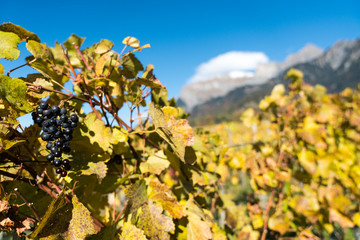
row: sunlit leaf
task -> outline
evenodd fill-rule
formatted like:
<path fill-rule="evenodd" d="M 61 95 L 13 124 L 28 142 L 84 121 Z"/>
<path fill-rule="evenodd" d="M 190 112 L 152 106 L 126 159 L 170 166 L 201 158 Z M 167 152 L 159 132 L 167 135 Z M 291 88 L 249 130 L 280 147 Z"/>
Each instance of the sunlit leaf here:
<path fill-rule="evenodd" d="M 16 34 L 20 37 L 21 41 L 29 40 L 33 40 L 39 42 L 40 42 L 40 38 L 35 34 L 19 26 L 12 23 L 4 23 L 0 25 L 0 31 L 9 32 L 15 33 Z"/>
<path fill-rule="evenodd" d="M 167 159 L 162 150 L 158 152 L 154 155 L 149 157 L 146 162 L 142 162 L 140 165 L 140 169 L 142 173 L 146 173 L 148 172 L 159 175 L 162 171 L 169 167 L 170 163 Z"/>
<path fill-rule="evenodd" d="M 102 180 L 106 175 L 108 168 L 107 170 L 107 166 L 104 162 L 100 161 L 102 162 L 89 162 L 88 165 L 89 168 L 84 170 L 82 170 L 82 174 L 85 175 L 89 175 L 93 174 L 97 175 L 97 177 L 100 184 Z"/>
<path fill-rule="evenodd" d="M 107 52 L 111 50 L 114 45 L 113 42 L 112 42 L 108 40 L 104 39 L 105 40 L 101 40 L 101 42 L 97 44 L 97 45 L 95 49 L 95 53 L 100 54 L 106 53 Z"/>
<path fill-rule="evenodd" d="M 140 41 L 134 37 L 127 37 L 121 42 L 124 44 L 131 47 L 136 48 L 140 47 Z"/>
<path fill-rule="evenodd" d="M 126 222 L 123 226 L 122 231 L 120 238 L 120 240 L 132 240 L 136 239 L 141 240 L 145 240 L 147 239 L 145 235 L 144 236 L 144 231 L 131 224 L 130 222 Z"/>
<path fill-rule="evenodd" d="M 18 48 L 18 44 L 22 41 L 21 40 L 18 35 L 14 34 L 16 33 L 6 32 L 0 31 L 0 58 L 4 58 L 8 60 L 15 60 L 20 56 L 20 52 Z"/>

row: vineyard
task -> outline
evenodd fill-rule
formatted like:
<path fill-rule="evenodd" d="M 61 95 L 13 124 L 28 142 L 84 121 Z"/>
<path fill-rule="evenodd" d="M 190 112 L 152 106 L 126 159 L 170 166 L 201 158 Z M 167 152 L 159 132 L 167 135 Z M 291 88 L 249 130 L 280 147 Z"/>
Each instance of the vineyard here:
<path fill-rule="evenodd" d="M 338 94 L 328 94 L 325 87 L 308 85 L 301 72 L 295 69 L 288 70 L 285 84 L 276 85 L 270 94 L 259 103 L 259 109 L 247 109 L 238 121 L 192 129 L 186 119 L 188 114 L 168 97 L 166 87 L 155 76 L 154 65 L 143 66 L 137 57 L 151 45 L 140 45 L 138 38 L 125 37 L 121 53 L 114 52 L 112 41 L 104 40 L 86 48 L 82 46 L 84 38 L 73 35 L 61 44 L 57 42 L 52 46 L 42 43 L 37 35 L 11 23 L 5 23 L 0 26 L 0 58 L 4 61 L 20 60 L 19 44 L 24 44 L 31 56 L 25 58 L 26 63 L 12 69 L 5 69 L 0 63 L 0 221 L 1 239 L 119 239 L 123 240 L 142 239 L 236 240 L 249 239 L 355 239 L 360 225 L 360 108 L 360 89 L 346 89 Z M 23 67 L 30 67 L 36 72 L 15 79 L 12 74 Z M 32 125 L 24 128 L 18 118 L 27 114 L 32 116 Z M 129 109 L 129 117 L 125 120 L 118 113 L 123 109 Z"/>

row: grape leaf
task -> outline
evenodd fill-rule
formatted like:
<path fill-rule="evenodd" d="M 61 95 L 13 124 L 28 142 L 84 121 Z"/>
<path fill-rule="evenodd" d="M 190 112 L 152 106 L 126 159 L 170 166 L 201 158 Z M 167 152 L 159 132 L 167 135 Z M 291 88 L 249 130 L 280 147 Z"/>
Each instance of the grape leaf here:
<path fill-rule="evenodd" d="M 4 68 L 2 64 L 0 64 L 0 74 L 1 74 L 5 72 Z"/>
<path fill-rule="evenodd" d="M 122 43 L 126 45 L 131 47 L 136 48 L 140 47 L 140 41 L 134 37 L 127 37 L 123 39 Z"/>
<path fill-rule="evenodd" d="M 144 233 L 153 240 L 169 240 L 170 238 L 169 232 L 174 232 L 175 226 L 171 218 L 162 214 L 163 209 L 159 206 L 153 205 L 152 201 L 148 201 L 148 203 L 143 205 L 140 210 L 137 226 L 138 227 L 144 230 Z"/>
<path fill-rule="evenodd" d="M 158 204 L 160 204 L 163 209 L 169 212 L 170 215 L 174 218 L 181 218 L 186 215 L 185 214 L 183 205 L 179 203 L 169 187 L 162 183 L 157 180 L 157 179 L 154 178 L 149 180 L 148 184 L 148 188 L 147 190 L 149 199 Z"/>
<path fill-rule="evenodd" d="M 291 223 L 292 215 L 290 212 L 287 212 L 287 214 L 277 213 L 273 214 L 269 219 L 269 228 L 276 231 L 280 232 L 280 234 L 282 234 L 286 233 L 289 228 Z"/>
<path fill-rule="evenodd" d="M 30 236 L 30 238 L 39 238 L 46 237 L 52 235 L 64 233 L 68 229 L 70 221 L 72 217 L 72 204 L 66 203 L 64 191 L 57 198 L 52 201 L 47 211 L 38 226 Z"/>
<path fill-rule="evenodd" d="M 122 64 L 123 68 L 123 72 L 126 77 L 130 79 L 135 78 L 138 74 L 139 71 L 143 71 L 144 69 L 141 63 L 135 56 L 135 55 L 131 53 L 123 57 L 123 62 Z"/>
<path fill-rule="evenodd" d="M 32 53 L 35 58 L 53 58 L 51 50 L 45 45 L 47 44 L 42 44 L 36 41 L 30 40 L 26 42 L 26 47 L 29 52 Z"/>
<path fill-rule="evenodd" d="M 39 42 L 40 42 L 40 38 L 35 34 L 19 26 L 12 23 L 4 23 L 0 25 L 0 31 L 9 32 L 15 33 L 16 34 L 20 37 L 21 41 L 29 40 L 33 40 Z"/>
<path fill-rule="evenodd" d="M 100 54 L 102 54 L 107 52 L 111 50 L 114 45 L 114 43 L 110 41 L 105 39 L 106 40 L 101 40 L 100 43 L 97 44 L 95 49 L 95 53 Z"/>
<path fill-rule="evenodd" d="M 20 56 L 20 52 L 18 48 L 18 44 L 22 41 L 21 40 L 18 35 L 14 34 L 16 33 L 6 32 L 0 31 L 0 58 L 4 58 L 8 60 L 15 60 Z"/>
<path fill-rule="evenodd" d="M 141 205 L 145 204 L 148 200 L 147 192 L 146 187 L 146 182 L 142 179 L 136 182 L 125 189 L 124 191 L 128 198 L 129 198 L 130 202 L 133 211 L 137 211 L 137 210 Z"/>
<path fill-rule="evenodd" d="M 187 227 L 187 239 L 192 240 L 205 240 L 212 239 L 212 234 L 211 229 L 209 225 L 209 218 L 198 205 L 192 197 L 191 196 L 187 202 L 186 201 L 185 208 L 185 212 L 188 217 L 189 224 L 188 222 Z"/>
<path fill-rule="evenodd" d="M 90 168 L 83 170 L 82 169 L 82 174 L 85 175 L 89 175 L 93 174 L 97 175 L 97 176 L 99 183 L 100 184 L 103 178 L 105 178 L 107 171 L 107 165 L 102 161 L 94 163 L 95 162 L 89 162 L 87 166 Z"/>
<path fill-rule="evenodd" d="M 137 240 L 145 240 L 147 239 L 145 235 L 144 236 L 144 231 L 131 224 L 130 222 L 125 222 L 123 226 L 122 231 L 120 238 L 120 240 L 132 240 L 136 239 Z"/>
<path fill-rule="evenodd" d="M 154 155 L 149 157 L 146 162 L 142 162 L 140 165 L 140 169 L 142 173 L 146 173 L 149 172 L 158 175 L 164 170 L 168 168 L 170 164 L 170 162 L 166 159 L 168 158 L 164 155 L 163 151 L 159 151 Z"/>
<path fill-rule="evenodd" d="M 4 75 L 0 75 L 0 98 L 7 100 L 15 109 L 21 110 L 27 113 L 32 111 L 33 107 L 29 104 L 26 98 L 26 94 L 27 88 L 25 83 L 21 79 L 13 78 Z"/>
<path fill-rule="evenodd" d="M 101 76 L 103 73 L 105 65 L 108 61 L 111 58 L 112 54 L 113 53 L 109 52 L 105 54 L 100 57 L 97 61 L 95 67 L 95 71 L 98 76 Z"/>
<path fill-rule="evenodd" d="M 72 214 L 72 218 L 70 222 L 69 229 L 64 235 L 64 239 L 66 240 L 81 239 L 85 239 L 86 235 L 91 235 L 96 233 L 95 227 L 89 211 L 82 203 L 78 201 L 76 195 L 73 195 L 72 201 L 73 207 Z"/>

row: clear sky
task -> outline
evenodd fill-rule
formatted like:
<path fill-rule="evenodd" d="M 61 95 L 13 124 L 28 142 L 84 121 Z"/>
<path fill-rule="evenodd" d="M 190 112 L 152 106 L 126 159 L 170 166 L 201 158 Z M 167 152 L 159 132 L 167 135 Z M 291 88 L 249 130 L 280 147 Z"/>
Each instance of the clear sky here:
<path fill-rule="evenodd" d="M 115 44 L 115 50 L 120 51 L 123 46 L 121 42 L 125 36 L 133 36 L 139 39 L 142 44 L 150 43 L 152 47 L 137 54 L 138 58 L 146 65 L 152 63 L 155 67 L 155 73 L 162 83 L 167 86 L 170 96 L 178 97 L 182 87 L 195 73 L 198 66 L 221 54 L 231 51 L 247 51 L 262 52 L 272 61 L 283 61 L 288 54 L 296 52 L 307 43 L 312 43 L 322 48 L 326 49 L 339 40 L 348 39 L 352 40 L 360 37 L 360 0 L 324 1 L 320 0 L 284 1 L 236 1 L 224 0 L 220 1 L 202 0 L 153 0 L 145 1 L 141 0 L 133 1 L 127 0 L 89 1 L 46 1 L 2 0 L 0 6 L 0 22 L 11 22 L 19 25 L 37 34 L 48 46 L 53 46 L 55 41 L 63 42 L 73 33 L 86 38 L 84 45 L 88 46 L 103 39 L 112 40 Z"/>

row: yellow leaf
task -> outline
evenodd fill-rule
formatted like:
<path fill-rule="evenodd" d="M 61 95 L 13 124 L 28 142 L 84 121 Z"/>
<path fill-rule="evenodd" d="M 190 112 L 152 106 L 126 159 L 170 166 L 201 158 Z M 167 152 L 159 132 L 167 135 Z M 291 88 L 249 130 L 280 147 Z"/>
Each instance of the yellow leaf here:
<path fill-rule="evenodd" d="M 133 37 L 127 37 L 121 42 L 124 44 L 131 47 L 136 48 L 140 47 L 140 42 L 137 38 Z"/>
<path fill-rule="evenodd" d="M 146 162 L 142 162 L 140 165 L 140 169 L 142 173 L 146 173 L 149 172 L 158 175 L 164 170 L 168 168 L 170 164 L 170 163 L 162 150 L 160 151 L 158 151 L 154 156 L 150 156 L 147 160 Z"/>

